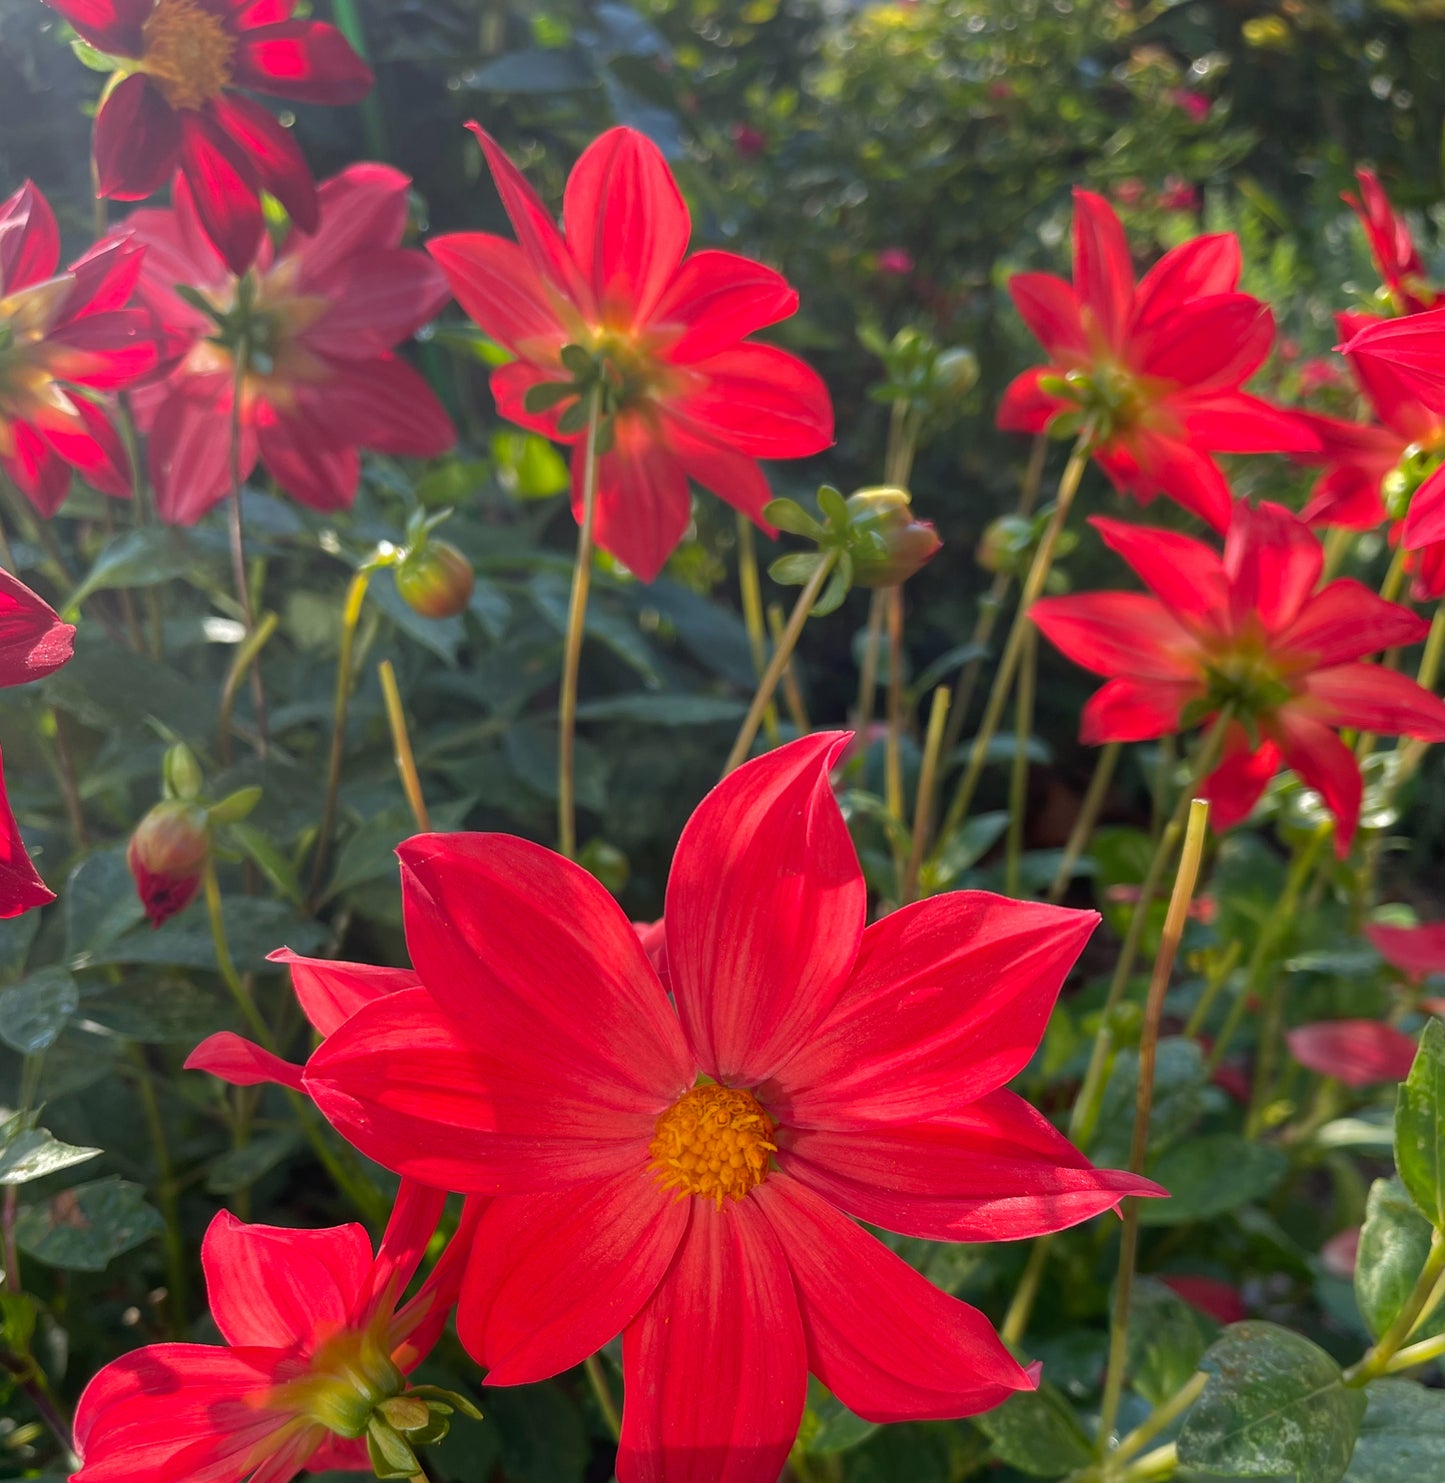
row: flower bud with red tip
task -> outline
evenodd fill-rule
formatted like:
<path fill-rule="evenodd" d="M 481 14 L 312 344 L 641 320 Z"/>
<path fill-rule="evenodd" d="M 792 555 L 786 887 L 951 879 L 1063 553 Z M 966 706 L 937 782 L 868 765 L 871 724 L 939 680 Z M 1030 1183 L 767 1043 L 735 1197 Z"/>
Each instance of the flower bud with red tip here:
<path fill-rule="evenodd" d="M 200 886 L 211 846 L 205 810 L 191 801 L 169 798 L 155 805 L 138 824 L 127 848 L 127 863 L 152 926 L 158 927 L 190 903 Z"/>
<path fill-rule="evenodd" d="M 908 579 L 932 558 L 943 545 L 932 523 L 914 518 L 908 491 L 894 487 L 876 487 L 859 490 L 847 499 L 850 540 L 855 584 L 866 587 L 894 586 Z"/>
<path fill-rule="evenodd" d="M 456 616 L 467 609 L 474 586 L 474 573 L 470 562 L 454 545 L 430 537 L 422 544 L 408 550 L 396 566 L 395 579 L 398 592 L 413 611 L 424 617 L 440 619 Z"/>

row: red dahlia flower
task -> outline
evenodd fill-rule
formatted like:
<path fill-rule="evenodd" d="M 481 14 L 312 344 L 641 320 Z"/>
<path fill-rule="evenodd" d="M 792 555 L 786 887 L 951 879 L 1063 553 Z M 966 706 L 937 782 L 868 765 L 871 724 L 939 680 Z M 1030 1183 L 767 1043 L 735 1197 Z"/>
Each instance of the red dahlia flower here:
<path fill-rule="evenodd" d="M 1287 1031 L 1286 1038 L 1292 1057 L 1307 1069 L 1338 1080 L 1353 1089 L 1380 1083 L 1403 1081 L 1408 1075 L 1417 1050 L 1416 1038 L 1382 1022 L 1371 1020 L 1338 1020 L 1303 1025 Z"/>
<path fill-rule="evenodd" d="M 460 1229 L 415 1297 L 398 1306 L 437 1225 L 446 1196 L 404 1180 L 379 1250 L 373 1258 L 370 1238 L 359 1224 L 307 1231 L 243 1224 L 223 1210 L 212 1222 L 201 1250 L 211 1310 L 226 1346 L 164 1343 L 132 1351 L 103 1368 L 86 1387 L 76 1412 L 75 1443 L 83 1461 L 71 1483 L 242 1483 L 286 1483 L 304 1469 L 370 1470 L 367 1442 L 392 1400 L 407 1393 L 405 1377 L 426 1357 L 440 1335 L 456 1296 L 470 1232 Z"/>
<path fill-rule="evenodd" d="M 141 200 L 162 189 L 179 167 L 193 190 L 202 227 L 234 273 L 242 274 L 256 253 L 264 226 L 258 192 L 265 188 L 278 198 L 302 231 L 314 230 L 319 216 L 316 189 L 298 144 L 267 109 L 233 91 L 237 87 L 307 103 L 344 104 L 358 102 L 370 90 L 373 76 L 337 28 L 322 21 L 293 18 L 296 0 L 46 0 L 89 44 L 114 59 L 117 69 L 95 119 L 94 150 L 99 195 L 125 201 Z"/>
<path fill-rule="evenodd" d="M 798 295 L 778 273 L 746 258 L 711 249 L 686 256 L 691 229 L 689 212 L 661 152 L 643 136 L 627 128 L 613 128 L 590 146 L 570 174 L 564 202 L 565 240 L 539 198 L 493 140 L 473 124 L 518 237 L 517 243 L 480 232 L 442 236 L 427 243 L 462 306 L 481 328 L 518 358 L 493 372 L 491 385 L 501 416 L 573 447 L 573 510 L 581 520 L 586 418 L 562 351 L 575 346 L 607 382 L 615 409 L 599 462 L 595 540 L 645 581 L 654 579 L 688 527 L 690 478 L 771 531 L 760 516 L 771 495 L 757 459 L 799 457 L 819 452 L 833 440 L 832 410 L 826 389 L 814 372 L 792 355 L 744 337 L 795 313 Z"/>
<path fill-rule="evenodd" d="M 1279 505 L 1237 502 L 1222 555 L 1184 535 L 1101 519 L 1092 521 L 1108 545 L 1125 559 L 1152 593 L 1108 592 L 1039 600 L 1030 611 L 1039 628 L 1067 657 L 1110 680 L 1086 704 L 1080 732 L 1085 743 L 1152 740 L 1212 719 L 1227 707 L 1234 719 L 1226 734 L 1224 759 L 1207 784 L 1215 825 L 1226 829 L 1247 816 L 1282 762 L 1318 791 L 1336 818 L 1336 851 L 1345 854 L 1357 826 L 1363 787 L 1358 762 L 1335 731 L 1344 727 L 1445 741 L 1445 703 L 1393 669 L 1359 662 L 1368 654 L 1424 638 L 1428 624 L 1349 578 L 1317 588 L 1324 564 L 1321 545 L 1300 520 Z"/>
<path fill-rule="evenodd" d="M 162 519 L 191 525 L 224 496 L 230 485 L 230 425 L 238 354 L 244 357 L 240 418 L 242 478 L 259 460 L 287 493 L 312 508 L 332 511 L 351 505 L 359 478 L 359 448 L 422 457 L 443 453 L 456 439 L 450 420 L 426 381 L 392 350 L 434 316 L 448 296 L 442 277 L 421 252 L 401 248 L 407 217 L 408 178 L 383 164 L 357 164 L 320 185 L 320 219 L 312 236 L 293 232 L 274 255 L 266 241 L 254 265 L 239 279 L 228 269 L 202 233 L 191 190 L 178 176 L 172 210 L 139 210 L 124 224 L 125 239 L 146 245 L 140 295 L 169 334 L 170 371 L 134 395 L 138 419 L 149 435 L 149 466 Z"/>
<path fill-rule="evenodd" d="M 132 488 L 125 446 L 102 405 L 83 392 L 109 392 L 130 383 L 156 366 L 158 352 L 146 312 L 126 306 L 140 270 L 140 253 L 129 243 L 104 243 L 59 273 L 60 238 L 55 218 L 43 195 L 29 182 L 0 205 L 0 466 L 36 508 L 47 519 L 59 509 L 69 489 L 73 468 L 101 493 L 128 497 Z"/>
<path fill-rule="evenodd" d="M 1230 520 L 1231 498 L 1225 478 L 1208 454 L 1309 451 L 1318 445 L 1298 418 L 1239 389 L 1267 357 L 1275 330 L 1268 307 L 1236 289 L 1241 269 L 1239 241 L 1227 233 L 1197 238 L 1167 252 L 1137 285 L 1124 228 L 1108 202 L 1089 191 L 1075 190 L 1073 284 L 1047 273 L 1017 273 L 1008 284 L 1016 308 L 1050 356 L 1049 364 L 1024 372 L 1007 388 L 997 417 L 1001 429 L 1033 433 L 1091 429 L 1091 451 L 1116 488 L 1147 503 L 1163 492 L 1222 531 Z"/>
<path fill-rule="evenodd" d="M 1384 308 L 1390 313 L 1409 315 L 1432 307 L 1439 298 L 1429 284 L 1421 258 L 1407 223 L 1393 208 L 1378 178 L 1372 171 L 1361 168 L 1355 171 L 1360 193 L 1342 193 L 1342 198 L 1356 213 L 1364 229 L 1382 283 L 1381 296 Z"/>
<path fill-rule="evenodd" d="M 498 1385 L 533 1382 L 577 1364 L 621 1331 L 627 1382 L 618 1478 L 774 1483 L 798 1430 L 809 1368 L 849 1407 L 873 1421 L 968 1416 L 1034 1385 L 977 1311 L 937 1290 L 849 1217 L 924 1238 L 972 1241 L 1030 1236 L 1080 1222 L 1156 1185 L 1094 1167 L 1006 1084 L 1032 1057 L 1064 978 L 1098 919 L 1095 915 L 964 891 L 905 907 L 865 930 L 866 886 L 827 775 L 846 737 L 808 736 L 739 768 L 703 801 L 684 833 L 671 870 L 663 921 L 670 1000 L 633 928 L 607 891 L 582 869 L 529 842 L 500 835 L 421 835 L 401 847 L 407 941 L 422 984 L 366 1005 L 331 1035 L 306 1067 L 305 1086 L 330 1120 L 364 1152 L 412 1178 L 492 1198 L 480 1220 L 457 1314 L 462 1341 Z"/>

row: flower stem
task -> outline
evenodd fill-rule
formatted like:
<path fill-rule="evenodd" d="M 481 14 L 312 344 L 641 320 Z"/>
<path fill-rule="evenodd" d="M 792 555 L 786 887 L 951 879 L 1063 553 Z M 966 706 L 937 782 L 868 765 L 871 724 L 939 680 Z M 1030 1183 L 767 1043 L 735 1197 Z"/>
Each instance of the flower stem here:
<path fill-rule="evenodd" d="M 886 589 L 878 588 L 871 593 L 868 621 L 865 634 L 855 721 L 856 729 L 866 748 L 866 733 L 871 720 L 876 691 L 878 661 L 886 603 Z"/>
<path fill-rule="evenodd" d="M 906 815 L 906 806 L 902 754 L 902 744 L 905 719 L 903 676 L 904 652 L 903 634 L 904 618 L 901 585 L 885 589 L 885 616 L 888 634 L 889 654 L 885 756 L 885 801 L 888 813 L 902 825 Z M 893 849 L 895 878 L 900 884 L 907 865 L 896 842 Z"/>
<path fill-rule="evenodd" d="M 168 1306 L 169 1326 L 173 1338 L 183 1338 L 188 1327 L 189 1289 L 185 1244 L 180 1226 L 176 1184 L 163 1120 L 161 1116 L 153 1078 L 143 1050 L 139 1045 L 131 1045 L 131 1057 L 135 1067 L 143 1114 L 153 1146 L 157 1178 L 157 1199 L 165 1226 L 165 1245 L 170 1293 Z"/>
<path fill-rule="evenodd" d="M 1136 1106 L 1129 1164 L 1130 1173 L 1142 1174 L 1146 1159 L 1152 1107 L 1159 1035 L 1164 1005 L 1198 876 L 1207 835 L 1208 803 L 1195 797 L 1188 804 L 1188 820 L 1184 843 L 1146 1001 L 1140 1044 Z M 1123 1390 L 1132 1286 L 1138 1251 L 1139 1225 L 1138 1197 L 1130 1196 L 1122 1201 L 1123 1227 L 1109 1353 L 1098 1433 L 1099 1455 L 1104 1455 L 1110 1443 Z"/>
<path fill-rule="evenodd" d="M 229 435 L 229 461 L 230 483 L 229 519 L 230 551 L 237 598 L 248 638 L 257 629 L 246 564 L 242 500 L 241 448 L 242 428 L 242 406 L 248 357 L 244 341 L 235 351 Z M 264 759 L 269 751 L 269 729 L 264 685 L 259 663 L 249 670 L 257 733 L 256 753 Z"/>
<path fill-rule="evenodd" d="M 790 658 L 783 671 L 781 682 L 784 698 L 792 724 L 799 735 L 806 735 L 811 728 L 795 667 Z M 767 610 L 767 618 L 772 643 L 776 646 L 781 640 L 786 625 L 781 604 L 769 603 Z M 765 713 L 764 722 L 765 731 L 767 718 Z"/>
<path fill-rule="evenodd" d="M 722 772 L 725 778 L 746 759 L 766 708 L 789 661 L 809 615 L 833 569 L 838 553 L 831 551 L 823 555 L 799 596 L 767 668 L 758 686 Z"/>
<path fill-rule="evenodd" d="M 1388 1361 L 1383 1374 L 1393 1374 L 1412 1369 L 1445 1356 L 1445 1334 L 1439 1334 L 1433 1337 L 1402 1348 Z"/>
<path fill-rule="evenodd" d="M 1088 438 L 1080 436 L 1061 477 L 1054 509 L 1024 582 L 1014 620 L 1005 644 L 983 718 L 973 741 L 967 767 L 945 817 L 939 840 L 946 840 L 966 817 L 985 766 L 989 745 L 997 729 L 1022 653 L 1025 635 L 1030 626 L 1029 611 L 1042 592 L 1054 559 L 1054 554 L 1088 461 Z"/>
<path fill-rule="evenodd" d="M 583 454 L 583 504 L 564 644 L 564 656 L 559 709 L 558 831 L 560 853 L 570 860 L 577 854 L 575 810 L 575 735 L 580 663 L 591 577 L 598 471 L 598 441 L 601 412 L 600 394 L 595 390 L 590 396 Z"/>
<path fill-rule="evenodd" d="M 1402 1350 L 1411 1333 L 1430 1312 L 1439 1286 L 1445 1275 L 1445 1237 L 1438 1230 L 1433 1237 L 1429 1253 L 1413 1288 L 1397 1316 L 1377 1342 L 1360 1361 L 1344 1372 L 1344 1384 L 1360 1388 L 1387 1372 L 1390 1363 Z"/>
<path fill-rule="evenodd" d="M 1031 626 L 1026 632 L 1015 706 L 1015 748 L 1011 763 L 1009 797 L 1009 816 L 1006 846 L 1004 895 L 1017 898 L 1020 890 L 1021 859 L 1027 803 L 1029 768 L 1028 745 L 1032 730 L 1037 666 L 1037 633 Z"/>
<path fill-rule="evenodd" d="M 232 759 L 231 719 L 240 685 L 246 674 L 278 627 L 280 618 L 273 612 L 266 612 L 239 645 L 223 687 L 218 715 L 218 755 L 223 765 L 229 766 Z"/>
<path fill-rule="evenodd" d="M 1206 1386 L 1208 1377 L 1204 1372 L 1197 1372 L 1168 1400 L 1158 1407 L 1137 1427 L 1122 1440 L 1111 1456 L 1111 1461 L 1117 1465 L 1130 1460 L 1191 1407 Z"/>
<path fill-rule="evenodd" d="M 1046 1266 L 1054 1235 L 1050 1234 L 1037 1238 L 1033 1243 L 1025 1268 L 999 1331 L 1003 1342 L 1011 1348 L 1016 1348 L 1022 1342 Z"/>
<path fill-rule="evenodd" d="M 766 667 L 769 651 L 756 551 L 753 523 L 740 511 L 736 513 L 739 586 L 743 617 L 752 657 L 755 677 L 760 679 Z M 763 724 L 771 747 L 780 744 L 776 708 L 770 705 L 764 716 Z"/>
<path fill-rule="evenodd" d="M 928 844 L 929 808 L 941 756 L 945 725 L 950 706 L 950 693 L 947 687 L 941 686 L 934 690 L 920 771 L 913 823 L 910 852 L 900 891 L 900 904 L 907 904 L 915 899 L 924 854 Z"/>
<path fill-rule="evenodd" d="M 1062 900 L 1072 879 L 1079 859 L 1092 834 L 1113 776 L 1122 747 L 1120 742 L 1109 742 L 1100 750 L 1091 779 L 1048 893 L 1049 902 L 1056 904 Z"/>
<path fill-rule="evenodd" d="M 593 1354 L 584 1361 L 584 1371 L 610 1435 L 614 1441 L 621 1441 L 621 1417 L 601 1362 L 597 1354 Z"/>
<path fill-rule="evenodd" d="M 404 712 L 392 662 L 386 659 L 378 666 L 388 720 L 393 742 L 395 763 L 417 827 L 423 832 L 431 832 L 431 823 L 414 757 Z"/>
<path fill-rule="evenodd" d="M 309 894 L 313 901 L 320 895 L 329 861 L 338 805 L 341 772 L 344 756 L 346 722 L 353 677 L 355 639 L 373 568 L 366 563 L 354 573 L 348 588 L 343 609 L 333 708 L 333 718 L 322 813 L 312 865 Z"/>

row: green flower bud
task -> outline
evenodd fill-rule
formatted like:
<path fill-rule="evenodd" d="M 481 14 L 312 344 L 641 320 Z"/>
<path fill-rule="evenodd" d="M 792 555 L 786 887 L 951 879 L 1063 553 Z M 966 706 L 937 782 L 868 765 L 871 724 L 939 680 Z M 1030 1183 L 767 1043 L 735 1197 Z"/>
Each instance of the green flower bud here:
<path fill-rule="evenodd" d="M 898 487 L 876 487 L 858 491 L 847 499 L 847 550 L 852 558 L 852 580 L 858 585 L 871 588 L 898 585 L 918 571 L 936 554 L 942 544 L 932 523 L 914 519 L 908 492 Z"/>
<path fill-rule="evenodd" d="M 398 591 L 411 609 L 422 616 L 435 619 L 453 617 L 465 610 L 470 600 L 474 585 L 474 571 L 466 557 L 452 545 L 433 537 L 405 553 L 395 570 L 395 579 Z"/>

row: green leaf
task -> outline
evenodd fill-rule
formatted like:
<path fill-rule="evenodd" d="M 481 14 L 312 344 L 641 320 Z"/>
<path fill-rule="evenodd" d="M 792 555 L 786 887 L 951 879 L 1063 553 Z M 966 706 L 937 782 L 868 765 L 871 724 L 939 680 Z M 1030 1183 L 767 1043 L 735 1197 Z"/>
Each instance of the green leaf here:
<path fill-rule="evenodd" d="M 78 638 L 74 658 L 42 683 L 45 699 L 89 728 L 107 735 L 125 731 L 146 731 L 173 740 L 178 737 L 199 741 L 210 734 L 215 721 L 215 697 L 207 687 L 192 683 L 169 667 L 133 651 L 117 648 L 93 635 L 87 639 Z"/>
<path fill-rule="evenodd" d="M 1209 1080 L 1203 1053 L 1197 1042 L 1177 1035 L 1160 1040 L 1157 1047 L 1154 1097 L 1150 1116 L 1149 1149 L 1152 1153 L 1176 1141 L 1192 1127 L 1203 1112 Z M 1137 1097 L 1139 1053 L 1131 1049 L 1118 1053 L 1106 1084 L 1098 1119 L 1099 1133 L 1089 1155 L 1100 1165 L 1118 1165 L 1128 1162 Z"/>
<path fill-rule="evenodd" d="M 160 1215 L 145 1201 L 142 1187 L 114 1176 L 67 1190 L 44 1203 L 21 1208 L 14 1228 L 20 1249 L 49 1266 L 69 1270 L 102 1271 L 114 1257 L 154 1237 L 165 1228 Z"/>
<path fill-rule="evenodd" d="M 503 747 L 507 762 L 518 778 L 543 799 L 556 799 L 558 783 L 558 745 L 556 727 L 528 721 L 510 727 L 504 736 Z M 602 812 L 607 805 L 605 760 L 603 754 L 579 738 L 575 744 L 574 766 L 576 800 L 579 806 Z"/>
<path fill-rule="evenodd" d="M 1382 1379 L 1366 1387 L 1367 1410 L 1344 1483 L 1426 1483 L 1430 1480 L 1445 1479 L 1445 1394 L 1402 1379 Z"/>
<path fill-rule="evenodd" d="M 945 840 L 927 867 L 928 884 L 931 894 L 946 890 L 967 870 L 977 863 L 991 850 L 1007 830 L 1010 815 L 1005 811 L 993 811 L 972 816 Z"/>
<path fill-rule="evenodd" d="M 598 721 L 623 721 L 649 725 L 670 726 L 703 725 L 739 721 L 746 711 L 742 702 L 716 696 L 667 693 L 638 692 L 588 702 L 579 706 L 577 712 L 579 720 Z"/>
<path fill-rule="evenodd" d="M 302 904 L 303 890 L 298 873 L 290 861 L 264 831 L 251 824 L 244 822 L 230 825 L 229 836 L 263 873 L 274 888 L 294 906 L 298 907 Z"/>
<path fill-rule="evenodd" d="M 206 1181 L 206 1190 L 212 1194 L 226 1196 L 248 1188 L 292 1155 L 301 1144 L 300 1134 L 288 1130 L 265 1134 L 215 1159 L 211 1165 Z"/>
<path fill-rule="evenodd" d="M 318 922 L 300 917 L 288 904 L 270 899 L 234 894 L 223 899 L 223 915 L 230 952 L 239 971 L 279 972 L 279 965 L 266 963 L 267 954 L 284 943 L 303 955 L 321 947 L 327 932 Z M 214 945 L 207 912 L 197 903 L 156 929 L 142 928 L 131 932 L 91 956 L 94 964 L 149 964 L 214 971 L 216 966 Z"/>
<path fill-rule="evenodd" d="M 802 586 L 810 580 L 825 557 L 819 552 L 797 552 L 780 556 L 769 565 L 768 574 L 773 581 L 781 585 L 792 586 Z"/>
<path fill-rule="evenodd" d="M 1031 1476 L 1056 1478 L 1093 1463 L 1094 1455 L 1090 1439 L 1063 1395 L 1046 1381 L 1034 1392 L 1017 1392 L 996 1409 L 974 1418 L 975 1424 L 990 1440 L 994 1457 Z"/>
<path fill-rule="evenodd" d="M 0 992 L 0 1039 L 22 1054 L 35 1054 L 46 1049 L 54 1043 L 78 1005 L 79 995 L 75 980 L 66 969 L 53 966 L 40 969 L 21 982 Z"/>
<path fill-rule="evenodd" d="M 522 1483 L 582 1483 L 590 1451 L 579 1410 L 553 1382 L 516 1388 L 498 1389 L 488 1392 L 487 1411 L 499 1434 L 499 1464 L 502 1472 Z"/>
<path fill-rule="evenodd" d="M 118 986 L 107 986 L 85 1000 L 85 1017 L 116 1035 L 141 1042 L 178 1044 L 192 1047 L 230 1018 L 230 1012 L 215 996 L 184 978 L 145 972 Z"/>
<path fill-rule="evenodd" d="M 1378 1339 L 1399 1313 L 1412 1292 L 1429 1252 L 1433 1235 L 1431 1224 L 1420 1214 L 1397 1179 L 1376 1180 L 1369 1191 L 1354 1273 L 1354 1289 L 1360 1312 L 1372 1336 Z M 1425 1338 L 1445 1331 L 1445 1311 L 1438 1311 L 1413 1334 L 1412 1338 Z"/>
<path fill-rule="evenodd" d="M 243 822 L 254 810 L 262 798 L 262 788 L 252 785 L 235 791 L 207 810 L 209 822 L 220 824 L 237 824 Z"/>
<path fill-rule="evenodd" d="M 1236 1209 L 1269 1194 L 1288 1171 L 1289 1157 L 1277 1147 L 1253 1143 L 1233 1134 L 1216 1134 L 1190 1140 L 1167 1151 L 1145 1172 L 1170 1192 L 1171 1198 L 1143 1201 L 1138 1208 L 1142 1226 L 1169 1226 L 1207 1219 Z"/>
<path fill-rule="evenodd" d="M 770 501 L 764 508 L 763 517 L 769 524 L 782 531 L 812 540 L 818 540 L 824 533 L 823 528 L 811 514 L 795 501 L 784 497 Z"/>
<path fill-rule="evenodd" d="M 1198 1369 L 1200 1359 L 1219 1333 L 1219 1325 L 1175 1294 L 1166 1284 L 1153 1277 L 1139 1277 L 1131 1290 L 1126 1370 L 1136 1391 L 1157 1408 L 1174 1395 Z"/>
<path fill-rule="evenodd" d="M 1331 1357 L 1304 1337 L 1267 1322 L 1251 1321 L 1231 1326 L 1207 1353 L 1200 1366 L 1212 1377 L 1188 1414 L 1177 1444 L 1181 1466 L 1233 1477 L 1286 1477 L 1301 1483 L 1336 1483 L 1345 1476 L 1367 1404 L 1363 1391 L 1344 1387 L 1340 1368 Z"/>
<path fill-rule="evenodd" d="M 851 1411 L 814 1378 L 810 1376 L 808 1387 L 808 1404 L 798 1438 L 805 1451 L 818 1456 L 837 1453 L 850 1449 L 865 1440 L 877 1429 L 877 1423 L 866 1421 Z"/>
<path fill-rule="evenodd" d="M 0 1185 L 20 1185 L 87 1161 L 100 1155 L 101 1149 L 76 1146 L 60 1141 L 43 1128 L 19 1128 L 20 1118 L 16 1117 L 0 1128 Z"/>
<path fill-rule="evenodd" d="M 1445 1022 L 1432 1016 L 1427 1022 L 1410 1073 L 1398 1093 L 1395 1130 L 1395 1155 L 1400 1178 L 1416 1205 L 1436 1229 L 1445 1229 Z"/>
<path fill-rule="evenodd" d="M 98 555 L 90 571 L 70 597 L 66 606 L 76 607 L 93 593 L 101 590 L 143 588 L 182 578 L 197 576 L 204 571 L 209 554 L 186 532 L 174 526 L 153 526 L 127 532 L 110 541 Z"/>
<path fill-rule="evenodd" d="M 124 846 L 117 846 L 90 854 L 72 869 L 61 895 L 65 922 L 65 951 L 72 968 L 86 967 L 95 954 L 102 951 L 144 919 L 144 910 L 126 863 Z"/>

